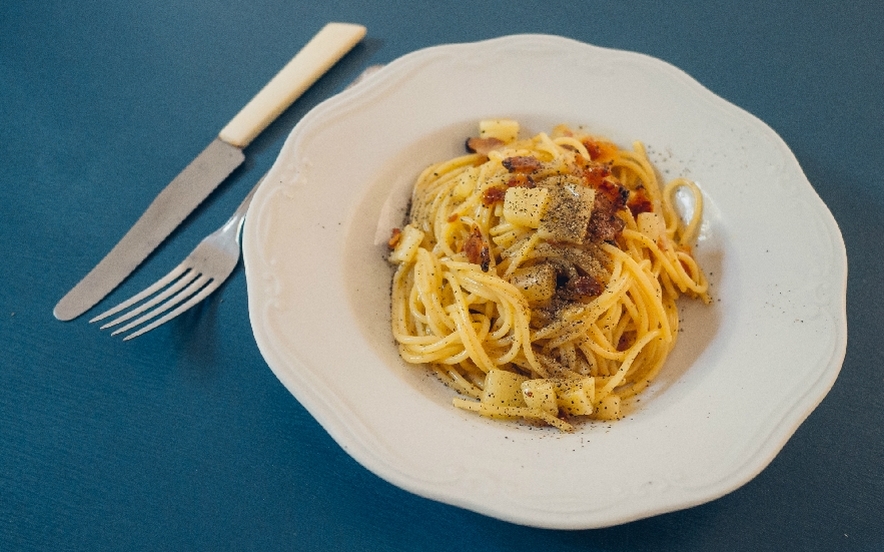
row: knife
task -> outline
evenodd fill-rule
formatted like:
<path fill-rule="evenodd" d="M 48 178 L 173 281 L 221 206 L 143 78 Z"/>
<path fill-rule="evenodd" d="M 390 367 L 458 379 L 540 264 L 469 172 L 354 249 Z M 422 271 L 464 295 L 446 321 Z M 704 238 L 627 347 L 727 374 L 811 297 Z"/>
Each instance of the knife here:
<path fill-rule="evenodd" d="M 329 23 L 318 32 L 295 56 L 221 131 L 216 138 L 183 170 L 158 195 L 132 227 L 101 261 L 57 303 L 53 311 L 55 318 L 65 321 L 72 320 L 91 308 L 122 282 L 230 173 L 244 161 L 243 149 L 321 76 L 358 43 L 367 32 L 364 26 L 346 23 Z"/>

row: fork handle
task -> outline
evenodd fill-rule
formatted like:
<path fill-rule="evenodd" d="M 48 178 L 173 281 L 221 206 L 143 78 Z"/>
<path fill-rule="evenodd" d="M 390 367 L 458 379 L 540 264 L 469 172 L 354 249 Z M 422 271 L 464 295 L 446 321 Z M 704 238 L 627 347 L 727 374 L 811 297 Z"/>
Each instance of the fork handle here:
<path fill-rule="evenodd" d="M 234 216 L 244 216 L 246 213 L 253 197 L 267 175 L 266 172 L 256 183 L 234 212 Z"/>
<path fill-rule="evenodd" d="M 218 231 L 224 234 L 228 234 L 233 233 L 234 239 L 237 244 L 240 244 L 242 227 L 251 201 L 257 190 L 267 175 L 266 172 L 255 184 L 230 217 Z"/>
<path fill-rule="evenodd" d="M 240 148 L 244 148 L 323 74 L 359 42 L 366 33 L 366 28 L 362 25 L 332 22 L 324 26 L 252 100 L 220 131 L 219 136 L 223 141 Z"/>

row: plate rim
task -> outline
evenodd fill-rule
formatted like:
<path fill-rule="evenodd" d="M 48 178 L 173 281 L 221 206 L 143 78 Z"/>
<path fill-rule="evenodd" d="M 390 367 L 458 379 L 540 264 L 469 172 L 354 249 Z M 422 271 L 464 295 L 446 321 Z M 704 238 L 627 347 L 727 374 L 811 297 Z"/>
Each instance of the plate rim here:
<path fill-rule="evenodd" d="M 831 357 L 815 382 L 807 388 L 805 394 L 813 398 L 804 398 L 790 408 L 790 427 L 767 433 L 767 438 L 758 444 L 755 462 L 745 465 L 741 476 L 724 476 L 730 483 L 716 487 L 716 492 L 644 509 L 640 511 L 629 510 L 606 516 L 575 512 L 567 520 L 555 519 L 529 511 L 517 511 L 447 494 L 423 485 L 421 479 L 397 472 L 380 456 L 366 455 L 368 445 L 340 441 L 353 437 L 345 435 L 338 421 L 328 420 L 331 415 L 291 389 L 302 383 L 291 380 L 291 374 L 280 373 L 279 366 L 284 360 L 260 329 L 261 305 L 257 300 L 258 275 L 254 274 L 257 229 L 255 217 L 247 217 L 244 231 L 243 244 L 249 300 L 249 314 L 258 346 L 274 373 L 347 452 L 371 471 L 394 484 L 416 494 L 524 525 L 570 529 L 608 526 L 704 503 L 729 493 L 752 479 L 768 465 L 799 426 L 823 399 L 837 378 L 846 352 L 847 331 L 846 304 L 847 261 L 845 248 L 836 221 L 809 182 L 785 142 L 761 120 L 710 91 L 679 68 L 665 61 L 640 53 L 601 47 L 554 35 L 520 34 L 473 42 L 433 46 L 407 54 L 389 64 L 363 86 L 347 91 L 320 104 L 304 117 L 293 130 L 283 147 L 284 152 L 301 147 L 299 140 L 316 121 L 320 121 L 325 113 L 359 103 L 359 98 L 369 97 L 372 88 L 378 91 L 400 74 L 407 72 L 409 66 L 427 63 L 438 55 L 454 55 L 464 50 L 520 44 L 532 44 L 555 48 L 590 48 L 593 52 L 627 57 L 664 68 L 668 76 L 680 79 L 680 83 L 732 115 L 748 119 L 767 133 L 800 174 L 807 186 L 803 193 L 811 192 L 816 198 L 818 214 L 829 217 L 827 229 L 836 233 L 830 234 L 839 262 L 840 290 L 836 293 L 840 300 L 835 341 Z M 292 169 L 281 153 L 268 176 L 270 183 Z M 271 185 L 263 184 L 256 195 L 257 213 L 266 203 Z"/>

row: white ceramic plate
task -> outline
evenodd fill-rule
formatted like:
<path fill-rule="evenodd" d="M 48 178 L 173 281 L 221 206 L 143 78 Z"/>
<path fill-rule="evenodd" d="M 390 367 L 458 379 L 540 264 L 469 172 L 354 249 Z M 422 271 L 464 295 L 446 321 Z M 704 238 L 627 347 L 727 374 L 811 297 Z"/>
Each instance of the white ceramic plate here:
<path fill-rule="evenodd" d="M 680 70 L 641 54 L 599 48 L 559 37 L 521 34 L 477 43 L 440 46 L 405 55 L 363 83 L 316 107 L 298 124 L 254 200 L 245 227 L 244 248 L 251 321 L 259 348 L 277 377 L 349 454 L 380 477 L 416 494 L 521 524 L 554 528 L 602 527 L 696 505 L 738 488 L 763 469 L 830 389 L 840 369 L 846 346 L 846 253 L 837 225 L 781 139 L 764 123 L 711 93 Z M 462 153 L 464 139 L 475 133 L 477 121 L 493 116 L 519 119 L 527 133 L 550 130 L 557 123 L 581 125 L 625 145 L 641 139 L 665 177 L 686 176 L 698 182 L 706 197 L 705 219 L 697 253 L 712 282 L 713 305 L 683 302 L 683 333 L 662 375 L 620 422 L 583 424 L 573 434 L 487 420 L 451 407 L 452 392 L 423 370 L 400 361 L 389 330 L 390 269 L 375 235 L 401 220 L 408 191 L 419 171 L 430 163 Z"/>

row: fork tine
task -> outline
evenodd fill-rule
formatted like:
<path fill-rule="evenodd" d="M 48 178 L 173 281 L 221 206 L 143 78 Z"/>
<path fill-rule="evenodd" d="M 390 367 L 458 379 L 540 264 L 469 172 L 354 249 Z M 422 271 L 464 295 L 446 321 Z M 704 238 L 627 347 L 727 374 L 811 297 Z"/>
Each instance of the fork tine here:
<path fill-rule="evenodd" d="M 176 294 L 152 310 L 112 332 L 112 336 L 124 333 L 156 317 L 179 304 L 186 299 L 190 297 L 203 288 L 211 281 L 211 277 L 201 274 L 197 274 L 196 277 L 184 282 L 180 285 L 176 284 Z"/>
<path fill-rule="evenodd" d="M 132 333 L 123 338 L 124 341 L 128 341 L 146 333 L 167 322 L 173 319 L 197 304 L 219 287 L 222 282 L 218 279 L 214 279 L 188 300 L 180 305 L 169 313 Z"/>
<path fill-rule="evenodd" d="M 127 321 L 164 301 L 193 281 L 199 274 L 192 269 L 181 264 L 169 274 L 177 273 L 179 279 L 168 282 L 168 284 L 163 290 L 163 286 L 151 286 L 154 292 L 161 290 L 160 292 L 152 296 L 143 292 L 138 295 L 143 295 L 143 299 L 149 299 L 131 310 L 113 320 L 102 325 L 100 329 L 106 329 Z M 138 302 L 133 302 L 129 304 L 134 306 Z"/>
<path fill-rule="evenodd" d="M 201 301 L 219 287 L 229 276 L 238 263 L 240 254 L 240 234 L 245 216 L 252 198 L 266 176 L 266 173 L 258 181 L 223 226 L 204 238 L 185 260 L 164 277 L 132 297 L 91 319 L 90 323 L 98 322 L 137 305 L 134 309 L 102 325 L 99 329 L 105 329 L 127 322 L 124 326 L 113 331 L 111 335 L 118 335 L 144 324 L 141 328 L 126 336 L 123 340 L 129 340 L 144 334 L 176 317 Z M 348 88 L 382 66 L 369 66 Z M 134 321 L 128 321 L 138 316 Z"/>
<path fill-rule="evenodd" d="M 102 320 L 120 312 L 142 301 L 164 288 L 170 283 L 179 277 L 187 268 L 184 264 L 180 264 L 165 276 L 137 294 L 106 311 L 92 318 L 88 323 L 94 323 Z M 115 323 L 115 322 L 102 325 L 101 330 Z"/>

